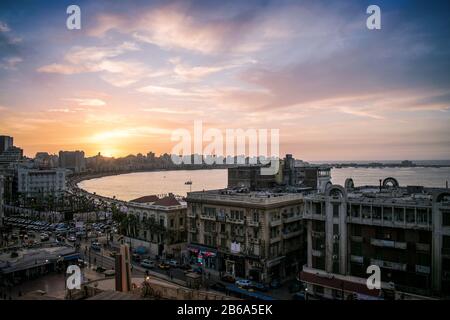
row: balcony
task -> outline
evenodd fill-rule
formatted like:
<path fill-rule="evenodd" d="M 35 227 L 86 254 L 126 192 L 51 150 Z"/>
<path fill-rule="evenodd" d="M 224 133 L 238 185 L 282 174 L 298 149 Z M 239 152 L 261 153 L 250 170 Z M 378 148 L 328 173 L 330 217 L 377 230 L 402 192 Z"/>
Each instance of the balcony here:
<path fill-rule="evenodd" d="M 255 227 L 259 227 L 259 221 L 249 220 L 247 220 L 247 225 L 250 226 Z"/>
<path fill-rule="evenodd" d="M 270 221 L 270 227 L 273 227 L 278 226 L 282 224 L 282 220 L 280 219 L 276 220 Z"/>
<path fill-rule="evenodd" d="M 350 261 L 355 263 L 362 264 L 364 263 L 364 257 L 360 256 L 352 255 L 350 257 Z"/>
<path fill-rule="evenodd" d="M 277 237 L 270 238 L 270 244 L 271 244 L 281 241 L 281 236 L 275 236 Z"/>
<path fill-rule="evenodd" d="M 361 236 L 351 236 L 351 241 L 360 243 L 363 242 L 363 237 Z"/>
<path fill-rule="evenodd" d="M 402 249 L 407 249 L 407 243 L 405 242 L 399 242 L 388 240 L 384 240 L 372 238 L 370 242 L 372 244 L 370 245 L 381 247 L 391 248 Z"/>
<path fill-rule="evenodd" d="M 388 269 L 402 271 L 406 271 L 407 267 L 407 264 L 405 263 L 401 263 L 386 261 L 378 259 L 371 259 L 371 264 L 376 265 L 377 265 L 380 267 Z"/>
<path fill-rule="evenodd" d="M 287 217 L 283 217 L 283 219 L 284 223 L 288 223 L 298 221 L 302 219 L 302 216 L 300 215 L 292 215 L 294 216 Z"/>
<path fill-rule="evenodd" d="M 325 232 L 319 231 L 311 231 L 312 237 L 317 238 L 323 238 L 325 236 Z"/>
<path fill-rule="evenodd" d="M 430 244 L 422 243 L 416 243 L 416 250 L 419 251 L 429 252 L 430 250 L 430 246 L 431 248 Z"/>
<path fill-rule="evenodd" d="M 196 218 L 197 214 L 196 216 L 196 213 L 191 212 L 193 211 L 187 210 L 187 214 L 186 212 L 187 217 L 194 218 Z"/>
<path fill-rule="evenodd" d="M 190 232 L 195 233 L 199 230 L 195 227 L 189 227 L 188 230 Z"/>
<path fill-rule="evenodd" d="M 230 223 L 240 224 L 244 224 L 244 220 L 237 219 L 227 218 L 226 221 Z"/>
<path fill-rule="evenodd" d="M 313 248 L 312 252 L 312 256 L 317 257 L 323 257 L 324 255 L 323 251 L 321 250 L 314 250 Z"/>
<path fill-rule="evenodd" d="M 207 215 L 204 213 L 202 213 L 201 216 L 201 218 L 205 220 L 216 221 L 216 216 Z"/>
<path fill-rule="evenodd" d="M 302 234 L 302 230 L 298 230 L 296 231 L 286 232 L 282 234 L 283 239 L 289 239 L 295 237 L 296 237 Z"/>
<path fill-rule="evenodd" d="M 417 273 L 430 274 L 431 270 L 430 266 L 415 265 L 415 270 Z"/>

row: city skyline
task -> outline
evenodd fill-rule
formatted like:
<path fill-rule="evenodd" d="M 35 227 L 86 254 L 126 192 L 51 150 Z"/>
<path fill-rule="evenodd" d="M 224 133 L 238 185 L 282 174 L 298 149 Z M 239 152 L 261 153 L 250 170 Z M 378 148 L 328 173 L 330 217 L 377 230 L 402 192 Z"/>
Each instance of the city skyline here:
<path fill-rule="evenodd" d="M 68 1 L 46 4 L 3 1 L 0 5 L 0 134 L 14 136 L 16 145 L 22 148 L 28 157 L 40 151 L 56 153 L 60 150 L 84 150 L 87 156 L 98 154 L 117 157 L 152 151 L 157 154 L 170 153 L 174 143 L 170 141 L 171 133 L 178 128 L 191 129 L 195 120 L 203 120 L 205 127 L 220 129 L 280 128 L 280 154 L 292 153 L 295 157 L 311 161 L 354 160 L 450 160 L 450 87 L 449 4 L 443 1 L 426 4 L 418 1 L 398 2 L 378 1 L 382 14 L 382 30 L 367 30 L 366 25 L 368 2 L 331 4 L 321 1 L 305 4 L 294 1 L 200 2 L 135 1 L 130 3 L 116 3 L 77 1 L 81 9 L 82 30 L 67 30 L 66 25 Z"/>

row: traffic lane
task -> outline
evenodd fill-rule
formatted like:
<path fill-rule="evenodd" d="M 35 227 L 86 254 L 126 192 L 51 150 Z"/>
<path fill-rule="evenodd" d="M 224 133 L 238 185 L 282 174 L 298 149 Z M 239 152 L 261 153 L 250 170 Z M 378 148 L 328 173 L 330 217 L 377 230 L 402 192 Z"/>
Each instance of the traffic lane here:
<path fill-rule="evenodd" d="M 84 260 L 92 265 L 100 266 L 106 269 L 115 269 L 115 259 L 109 256 L 109 253 L 105 250 L 100 252 L 87 249 L 87 259 Z M 185 271 L 178 268 L 172 268 L 168 270 L 163 270 L 158 267 L 156 262 L 156 267 L 148 270 L 168 277 L 170 278 L 171 276 L 175 279 L 186 281 Z M 145 275 L 147 269 L 142 267 L 137 263 L 132 262 L 132 274 Z"/>

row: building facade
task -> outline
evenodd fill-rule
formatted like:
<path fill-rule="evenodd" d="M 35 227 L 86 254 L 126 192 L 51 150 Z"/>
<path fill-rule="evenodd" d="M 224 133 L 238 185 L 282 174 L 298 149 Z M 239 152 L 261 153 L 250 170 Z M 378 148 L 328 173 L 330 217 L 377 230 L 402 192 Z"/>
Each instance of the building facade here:
<path fill-rule="evenodd" d="M 74 172 L 74 173 L 78 173 L 82 172 L 86 170 L 86 164 L 85 155 L 84 151 L 60 151 L 59 154 L 59 167 L 62 168 L 68 169 Z"/>
<path fill-rule="evenodd" d="M 303 218 L 307 229 L 307 263 L 300 275 L 301 280 L 305 282 L 310 294 L 328 298 L 343 299 L 354 298 L 355 294 L 361 297 L 407 299 L 450 295 L 450 193 L 446 190 L 432 189 L 420 187 L 400 187 L 395 179 L 389 177 L 379 186 L 367 186 L 355 188 L 352 179 L 347 179 L 344 187 L 336 185 L 330 186 L 325 192 L 306 196 Z M 365 282 L 368 277 L 367 268 L 372 265 L 378 266 L 381 271 L 382 290 L 368 290 Z"/>
<path fill-rule="evenodd" d="M 7 149 L 0 154 L 0 167 L 8 168 L 11 164 L 17 163 L 19 161 L 23 158 L 23 150 L 20 148 L 13 146 Z"/>
<path fill-rule="evenodd" d="M 147 247 L 151 255 L 157 255 L 163 257 L 173 257 L 180 260 L 186 247 L 186 204 L 170 195 L 162 197 L 154 196 L 147 196 L 135 199 L 126 204 L 126 214 L 134 220 L 129 224 L 130 230 L 125 231 L 129 236 L 136 240 L 135 243 Z"/>
<path fill-rule="evenodd" d="M 266 192 L 237 192 L 229 189 L 198 192 L 189 192 L 187 198 L 187 213 L 188 247 L 192 262 L 202 266 L 207 270 L 268 283 L 274 279 L 282 279 L 294 275 L 300 270 L 304 260 L 305 246 L 302 219 L 303 203 L 301 194 L 278 194 Z"/>
<path fill-rule="evenodd" d="M 1 174 L 0 176 L 0 229 L 3 225 L 4 211 L 3 204 L 4 206 L 4 178 Z"/>
<path fill-rule="evenodd" d="M 18 168 L 17 173 L 17 189 L 18 193 L 28 196 L 48 195 L 51 194 L 55 195 L 63 193 L 66 189 L 66 169 L 59 168 L 43 170 L 39 169 L 23 168 Z"/>
<path fill-rule="evenodd" d="M 13 142 L 13 137 L 7 136 L 2 135 L 1 137 L 0 135 L 0 154 L 7 150 L 14 145 Z"/>

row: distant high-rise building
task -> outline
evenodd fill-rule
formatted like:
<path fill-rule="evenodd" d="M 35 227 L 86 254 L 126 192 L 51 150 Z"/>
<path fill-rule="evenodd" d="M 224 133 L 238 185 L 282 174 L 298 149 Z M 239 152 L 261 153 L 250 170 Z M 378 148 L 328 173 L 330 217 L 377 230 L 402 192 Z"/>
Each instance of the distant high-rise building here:
<path fill-rule="evenodd" d="M 75 173 L 83 172 L 84 171 L 86 167 L 85 154 L 83 151 L 77 151 L 79 150 L 75 151 L 60 151 L 59 154 L 59 167 L 69 169 L 73 171 Z"/>
<path fill-rule="evenodd" d="M 7 167 L 11 164 L 17 162 L 23 158 L 23 150 L 20 148 L 13 146 L 12 146 L 0 154 L 0 167 Z"/>
<path fill-rule="evenodd" d="M 1 154 L 5 151 L 9 149 L 9 148 L 13 146 L 13 137 L 7 136 L 0 136 L 0 154 Z"/>

